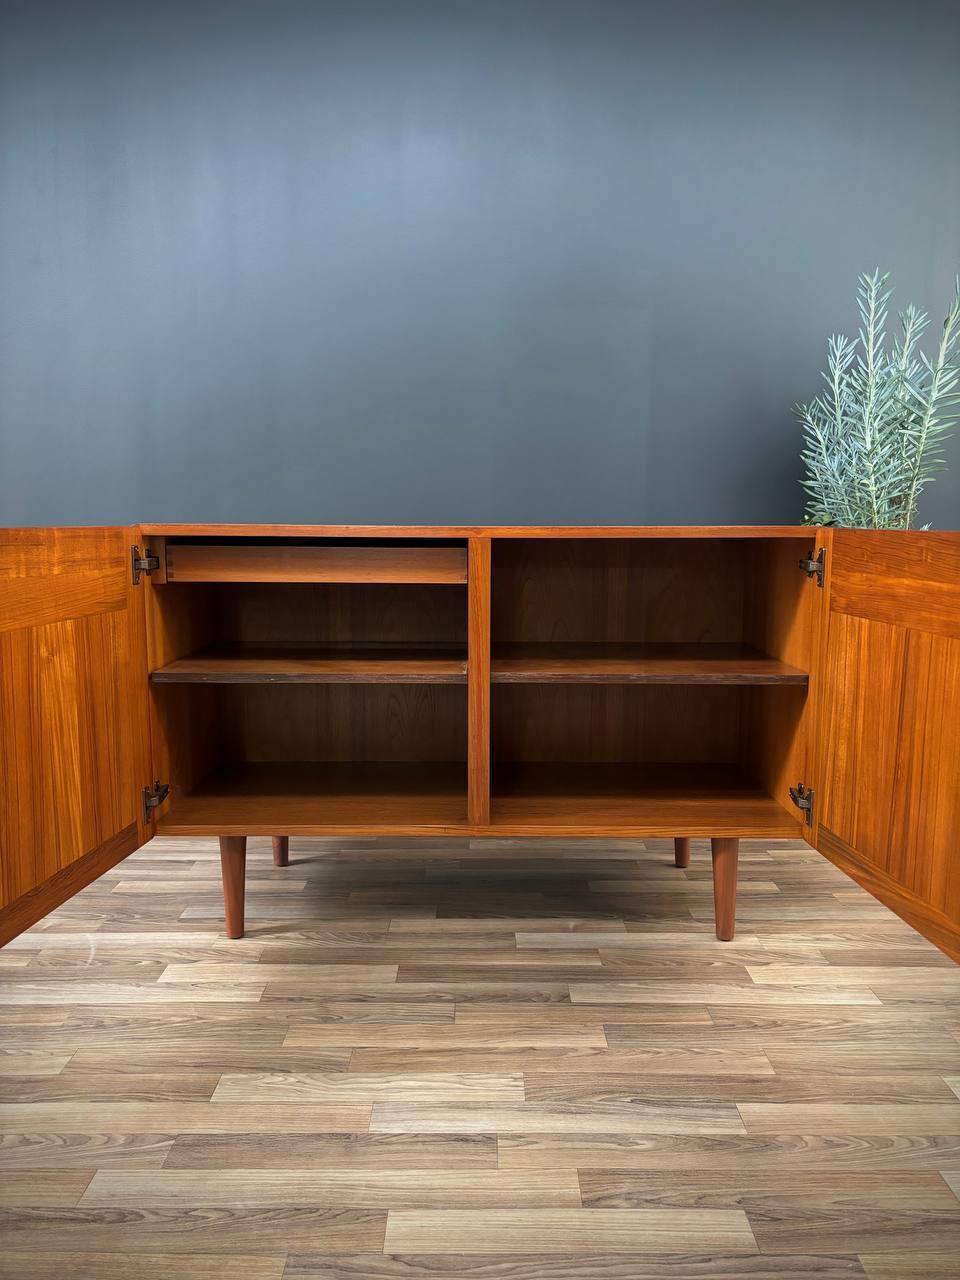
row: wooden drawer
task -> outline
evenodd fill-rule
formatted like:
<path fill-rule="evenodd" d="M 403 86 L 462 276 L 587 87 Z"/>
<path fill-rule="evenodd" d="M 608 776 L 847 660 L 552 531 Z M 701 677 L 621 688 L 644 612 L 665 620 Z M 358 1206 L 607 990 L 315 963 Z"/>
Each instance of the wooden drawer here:
<path fill-rule="evenodd" d="M 239 582 L 464 584 L 467 579 L 467 552 L 464 546 L 364 546 L 168 543 L 166 549 L 166 582 Z"/>

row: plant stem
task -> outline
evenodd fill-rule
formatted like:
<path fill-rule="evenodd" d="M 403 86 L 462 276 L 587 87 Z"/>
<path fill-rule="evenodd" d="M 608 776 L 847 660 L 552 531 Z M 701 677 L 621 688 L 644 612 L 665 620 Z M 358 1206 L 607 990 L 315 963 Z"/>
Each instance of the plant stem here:
<path fill-rule="evenodd" d="M 960 317 L 960 287 L 944 324 L 937 359 L 932 371 L 927 401 L 921 424 L 911 471 L 910 484 L 906 496 L 903 529 L 909 529 L 914 516 L 922 464 L 927 439 L 940 396 L 943 377 L 949 365 L 949 357 L 956 337 L 955 330 Z"/>

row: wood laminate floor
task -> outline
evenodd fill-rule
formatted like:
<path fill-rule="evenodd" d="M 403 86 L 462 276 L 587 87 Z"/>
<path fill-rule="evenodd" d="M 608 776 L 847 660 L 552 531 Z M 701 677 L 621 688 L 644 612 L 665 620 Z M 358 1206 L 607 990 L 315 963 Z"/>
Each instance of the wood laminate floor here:
<path fill-rule="evenodd" d="M 956 1280 L 960 1273 L 960 969 L 802 843 L 743 842 L 738 940 L 724 945 L 713 938 L 709 849 L 697 841 L 688 871 L 674 868 L 671 842 L 293 841 L 289 868 L 273 868 L 268 840 L 249 842 L 246 938 L 224 940 L 216 842 L 156 839 L 0 952 L 0 1276 L 14 1280 L 306 1280 L 770 1280 Z"/>

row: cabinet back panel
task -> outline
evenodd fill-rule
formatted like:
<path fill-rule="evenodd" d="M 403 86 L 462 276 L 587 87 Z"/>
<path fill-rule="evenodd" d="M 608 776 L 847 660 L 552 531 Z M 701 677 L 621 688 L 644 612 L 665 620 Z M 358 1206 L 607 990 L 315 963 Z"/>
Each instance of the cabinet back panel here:
<path fill-rule="evenodd" d="M 462 686 L 414 685 L 274 685 L 270 686 L 227 686 L 219 689 L 226 758 L 253 762 L 274 761 L 463 761 L 466 757 L 466 689 Z"/>
<path fill-rule="evenodd" d="M 219 636 L 222 642 L 257 643 L 306 643 L 354 645 L 383 643 L 466 644 L 466 590 L 449 585 L 291 585 L 277 586 L 246 584 L 215 589 Z"/>
<path fill-rule="evenodd" d="M 578 541 L 566 539 L 519 539 L 494 542 L 492 624 L 494 641 L 562 641 L 737 642 L 742 640 L 746 544 L 735 540 L 597 539 Z"/>
<path fill-rule="evenodd" d="M 495 685 L 492 700 L 492 742 L 494 762 L 525 761 L 735 763 L 739 762 L 741 705 L 744 690 L 735 687 L 555 685 Z"/>

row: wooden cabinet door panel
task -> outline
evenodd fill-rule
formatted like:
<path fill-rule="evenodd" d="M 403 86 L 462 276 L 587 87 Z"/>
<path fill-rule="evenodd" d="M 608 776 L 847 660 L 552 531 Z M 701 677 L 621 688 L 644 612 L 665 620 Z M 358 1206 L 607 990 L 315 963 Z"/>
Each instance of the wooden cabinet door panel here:
<path fill-rule="evenodd" d="M 834 530 L 830 536 L 826 624 L 819 668 L 820 690 L 816 760 L 817 819 L 814 842 L 924 932 L 952 952 L 960 953 L 960 790 L 960 533 L 904 533 Z"/>
<path fill-rule="evenodd" d="M 908 634 L 903 693 L 902 731 L 892 814 L 889 873 L 909 890 L 954 921 L 960 922 L 960 639 L 909 630 Z"/>
<path fill-rule="evenodd" d="M 903 628 L 831 611 L 823 668 L 822 728 L 816 758 L 819 775 L 817 814 L 819 826 L 830 830 L 874 865 L 885 869 L 890 857 L 893 782 L 897 767 L 907 633 Z"/>
<path fill-rule="evenodd" d="M 141 789 L 150 779 L 145 637 L 142 588 L 132 585 L 130 547 L 138 539 L 134 529 L 13 529 L 0 532 L 0 941 L 19 931 L 149 837 L 141 810 Z"/>

